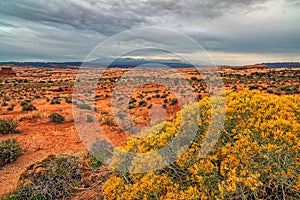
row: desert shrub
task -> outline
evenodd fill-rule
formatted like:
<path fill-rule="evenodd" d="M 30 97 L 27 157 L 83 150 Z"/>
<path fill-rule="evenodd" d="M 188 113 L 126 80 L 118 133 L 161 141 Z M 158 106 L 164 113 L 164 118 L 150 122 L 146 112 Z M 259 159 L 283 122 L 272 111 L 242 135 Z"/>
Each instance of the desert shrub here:
<path fill-rule="evenodd" d="M 30 120 L 32 118 L 29 116 L 23 116 L 25 117 L 21 117 L 19 120 L 19 122 L 25 121 L 26 120 Z"/>
<path fill-rule="evenodd" d="M 282 86 L 278 87 L 278 90 L 283 91 L 291 89 L 291 86 Z"/>
<path fill-rule="evenodd" d="M 8 97 L 5 97 L 4 96 L 3 101 L 9 101 L 12 100 Z"/>
<path fill-rule="evenodd" d="M 15 106 L 16 105 L 12 104 L 6 109 L 9 111 L 13 111 L 15 107 Z"/>
<path fill-rule="evenodd" d="M 251 90 L 256 90 L 260 87 L 257 85 L 252 85 L 248 88 Z"/>
<path fill-rule="evenodd" d="M 128 107 L 128 109 L 132 109 L 136 107 L 135 104 L 129 104 Z"/>
<path fill-rule="evenodd" d="M 36 107 L 32 104 L 26 104 L 22 106 L 22 111 L 29 111 L 36 110 Z"/>
<path fill-rule="evenodd" d="M 166 98 L 168 95 L 169 94 L 164 94 L 160 97 L 162 98 Z"/>
<path fill-rule="evenodd" d="M 5 165 L 6 164 L 13 162 L 21 155 L 21 148 L 19 144 L 16 140 L 17 139 L 8 139 L 6 140 L 2 140 L 0 144 L 0 167 Z"/>
<path fill-rule="evenodd" d="M 178 99 L 177 98 L 173 98 L 172 100 L 171 98 L 171 102 L 170 105 L 176 105 L 178 103 Z"/>
<path fill-rule="evenodd" d="M 96 140 L 91 146 L 90 151 L 89 149 L 90 155 L 91 155 L 93 159 L 91 159 L 92 162 L 94 166 L 98 166 L 102 165 L 105 161 L 106 159 L 110 159 L 112 157 L 113 153 L 113 146 L 108 142 L 104 140 Z"/>
<path fill-rule="evenodd" d="M 147 102 L 144 100 L 142 100 L 139 102 L 139 106 L 142 107 L 147 105 Z"/>
<path fill-rule="evenodd" d="M 80 187 L 83 183 L 82 172 L 82 162 L 79 158 L 75 156 L 65 155 L 57 156 L 52 155 L 42 161 L 28 167 L 25 172 L 22 173 L 20 177 L 19 185 L 16 191 L 10 195 L 7 199 L 12 199 L 21 200 L 26 199 L 30 200 L 57 199 L 69 199 L 73 196 L 76 191 L 76 187 Z"/>
<path fill-rule="evenodd" d="M 9 120 L 0 120 L 0 133 L 5 134 L 10 133 L 14 133 L 19 124 L 18 121 L 11 119 L 7 119 Z"/>
<path fill-rule="evenodd" d="M 83 104 L 79 104 L 76 106 L 80 109 L 82 109 L 91 110 L 92 108 L 89 104 L 81 103 Z"/>
<path fill-rule="evenodd" d="M 142 99 L 144 98 L 144 95 L 140 94 L 136 97 Z"/>
<path fill-rule="evenodd" d="M 68 98 L 65 98 L 66 103 L 71 104 L 72 104 L 72 100 L 71 99 L 67 97 Z"/>
<path fill-rule="evenodd" d="M 60 99 L 58 98 L 54 98 L 50 101 L 50 105 L 51 103 L 52 105 L 55 104 L 61 104 Z"/>
<path fill-rule="evenodd" d="M 235 84 L 231 89 L 231 90 L 236 91 L 237 91 L 237 86 Z M 251 86 L 250 85 L 250 87 L 251 87 Z"/>
<path fill-rule="evenodd" d="M 65 117 L 62 115 L 58 113 L 54 112 L 53 114 L 52 112 L 49 116 L 50 121 L 52 122 L 59 123 L 63 123 L 65 121 Z"/>
<path fill-rule="evenodd" d="M 131 98 L 129 102 L 129 104 L 133 104 L 138 101 L 134 98 Z"/>
<path fill-rule="evenodd" d="M 202 100 L 203 97 L 202 94 L 198 94 L 197 98 L 199 99 L 197 100 Z"/>
<path fill-rule="evenodd" d="M 267 89 L 267 93 L 272 94 L 275 92 L 271 89 Z"/>
<path fill-rule="evenodd" d="M 115 148 L 112 165 L 117 167 L 120 163 L 126 162 L 129 170 L 133 173 L 123 173 L 115 170 L 115 175 L 110 177 L 104 185 L 104 194 L 106 199 L 300 199 L 300 147 L 300 126 L 299 122 L 300 108 L 300 96 L 281 96 L 273 95 L 254 90 L 245 89 L 239 92 L 227 91 L 226 102 L 226 119 L 219 139 L 210 152 L 203 157 L 199 156 L 204 139 L 207 133 L 211 118 L 211 98 L 206 97 L 197 103 L 186 106 L 182 111 L 178 113 L 174 121 L 166 121 L 164 127 L 158 133 L 150 130 L 147 137 L 130 139 L 124 147 Z M 176 161 L 159 170 L 147 172 L 143 174 L 134 173 L 137 166 L 152 166 L 164 162 L 165 157 L 158 153 L 155 161 L 132 156 L 129 152 L 141 153 L 154 152 L 170 143 L 177 134 L 180 127 L 181 117 L 184 112 L 189 117 L 197 106 L 199 110 L 199 120 L 198 127 L 195 131 L 195 138 L 180 157 L 176 157 Z M 178 155 L 178 152 L 170 152 L 174 155 Z M 190 120 L 182 123 L 190 124 Z M 118 151 L 119 148 L 126 151 Z"/>
<path fill-rule="evenodd" d="M 88 122 L 93 122 L 94 120 L 93 116 L 89 115 L 85 116 L 87 117 L 86 120 Z"/>
<path fill-rule="evenodd" d="M 20 105 L 22 106 L 26 105 L 32 101 L 29 100 L 25 100 L 21 102 Z"/>
<path fill-rule="evenodd" d="M 93 168 L 97 168 L 101 166 L 102 165 L 103 165 L 102 159 L 101 161 L 98 157 L 98 159 L 95 157 L 90 153 L 88 155 L 89 166 Z"/>
<path fill-rule="evenodd" d="M 275 91 L 276 96 L 277 95 L 281 95 L 281 91 L 277 91 L 279 90 Z"/>
<path fill-rule="evenodd" d="M 109 125 L 110 126 L 114 126 L 115 125 L 114 118 L 108 115 L 105 115 L 101 116 L 100 120 L 101 124 Z"/>

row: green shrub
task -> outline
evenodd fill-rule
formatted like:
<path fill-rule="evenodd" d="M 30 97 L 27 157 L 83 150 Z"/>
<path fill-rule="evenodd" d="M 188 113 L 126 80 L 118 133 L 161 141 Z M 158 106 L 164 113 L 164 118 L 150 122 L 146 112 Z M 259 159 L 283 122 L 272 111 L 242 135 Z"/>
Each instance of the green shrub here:
<path fill-rule="evenodd" d="M 267 93 L 273 94 L 275 92 L 271 89 L 267 89 Z"/>
<path fill-rule="evenodd" d="M 49 116 L 50 121 L 52 122 L 59 123 L 63 123 L 65 121 L 65 117 L 62 115 L 58 113 L 55 112 L 50 115 Z"/>
<path fill-rule="evenodd" d="M 15 106 L 13 103 L 11 106 L 6 109 L 9 111 L 13 111 Z"/>
<path fill-rule="evenodd" d="M 160 97 L 162 98 L 166 98 L 168 95 L 169 94 L 164 94 Z"/>
<path fill-rule="evenodd" d="M 72 100 L 68 97 L 66 98 L 65 99 L 66 103 L 71 104 L 72 104 Z"/>
<path fill-rule="evenodd" d="M 139 106 L 142 107 L 147 105 L 147 102 L 144 100 L 142 100 L 139 102 Z"/>
<path fill-rule="evenodd" d="M 257 85 L 252 85 L 248 88 L 251 90 L 256 90 L 260 87 Z"/>
<path fill-rule="evenodd" d="M 130 99 L 129 104 L 133 104 L 138 101 L 134 98 L 131 98 L 131 101 Z"/>
<path fill-rule="evenodd" d="M 93 122 L 94 120 L 93 116 L 87 115 L 87 117 L 86 121 L 89 122 Z"/>
<path fill-rule="evenodd" d="M 57 98 L 53 98 L 50 102 L 51 105 L 56 104 L 60 104 L 61 103 L 59 99 Z"/>
<path fill-rule="evenodd" d="M 4 97 L 3 101 L 9 101 L 12 100 L 8 97 Z"/>
<path fill-rule="evenodd" d="M 97 168 L 101 166 L 102 164 L 103 166 L 103 162 L 100 160 L 99 160 L 90 153 L 88 155 L 89 166 L 93 168 Z"/>
<path fill-rule="evenodd" d="M 113 147 L 110 143 L 105 140 L 96 140 L 91 146 L 90 151 L 89 149 L 90 155 L 93 159 L 89 159 L 94 163 L 94 166 L 99 166 L 103 164 L 106 160 L 107 159 L 111 159 L 113 155 Z"/>
<path fill-rule="evenodd" d="M 173 98 L 172 100 L 171 98 L 171 102 L 170 105 L 176 105 L 178 103 L 178 99 L 177 98 Z"/>
<path fill-rule="evenodd" d="M 79 104 L 76 106 L 80 109 L 82 109 L 91 110 L 92 108 L 89 104 L 81 103 L 83 104 Z"/>
<path fill-rule="evenodd" d="M 22 106 L 22 111 L 29 111 L 36 110 L 36 107 L 32 104 L 26 104 Z"/>
<path fill-rule="evenodd" d="M 21 102 L 20 105 L 23 106 L 28 104 L 29 102 L 30 104 L 30 100 L 25 100 Z"/>
<path fill-rule="evenodd" d="M 128 107 L 128 109 L 132 109 L 136 107 L 135 106 L 134 104 L 129 104 Z"/>
<path fill-rule="evenodd" d="M 0 133 L 5 134 L 10 133 L 14 133 L 19 124 L 18 121 L 11 119 L 7 119 L 9 120 L 0 120 Z"/>
<path fill-rule="evenodd" d="M 278 87 L 278 90 L 283 91 L 291 89 L 291 86 L 282 86 Z"/>
<path fill-rule="evenodd" d="M 0 146 L 0 167 L 5 165 L 6 164 L 13 162 L 21 155 L 21 149 L 19 143 L 15 140 L 17 139 L 9 139 L 1 141 Z"/>

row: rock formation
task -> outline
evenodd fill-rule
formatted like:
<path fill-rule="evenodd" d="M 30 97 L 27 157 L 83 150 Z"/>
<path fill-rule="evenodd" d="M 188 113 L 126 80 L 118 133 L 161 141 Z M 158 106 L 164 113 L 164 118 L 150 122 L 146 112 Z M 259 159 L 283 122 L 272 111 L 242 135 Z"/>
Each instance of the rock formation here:
<path fill-rule="evenodd" d="M 16 74 L 12 69 L 12 67 L 6 66 L 5 67 L 1 67 L 0 74 L 0 76 L 16 76 Z"/>

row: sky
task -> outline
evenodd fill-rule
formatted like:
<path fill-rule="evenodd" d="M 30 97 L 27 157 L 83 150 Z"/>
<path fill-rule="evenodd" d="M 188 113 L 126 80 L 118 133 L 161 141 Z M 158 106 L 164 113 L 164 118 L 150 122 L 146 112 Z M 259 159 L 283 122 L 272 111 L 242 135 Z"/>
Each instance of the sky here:
<path fill-rule="evenodd" d="M 201 45 L 216 64 L 229 65 L 256 64 L 254 63 L 272 62 L 300 61 L 300 0 L 176 0 L 135 0 L 83 0 L 0 0 L 0 61 L 83 61 L 86 57 L 98 44 L 123 31 L 147 27 L 165 28 L 179 32 L 186 35 L 196 41 Z M 197 50 L 186 47 L 184 42 L 178 42 L 178 48 L 186 51 L 189 55 L 193 55 L 195 59 L 199 56 Z M 168 45 L 167 41 L 160 46 Z M 120 45 L 119 49 L 124 48 Z"/>

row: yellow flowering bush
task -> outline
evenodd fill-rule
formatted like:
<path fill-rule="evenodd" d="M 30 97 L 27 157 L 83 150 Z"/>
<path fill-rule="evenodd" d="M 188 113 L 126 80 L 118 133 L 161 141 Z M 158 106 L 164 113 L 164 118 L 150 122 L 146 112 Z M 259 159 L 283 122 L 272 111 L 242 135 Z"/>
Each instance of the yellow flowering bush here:
<path fill-rule="evenodd" d="M 160 125 L 159 132 L 156 127 L 145 133 L 148 137 L 131 139 L 125 146 L 116 151 L 112 162 L 114 167 L 126 160 L 129 174 L 115 170 L 115 174 L 103 184 L 105 199 L 300 199 L 300 96 L 277 96 L 254 90 L 245 90 L 238 92 L 228 91 L 226 97 L 226 119 L 220 136 L 216 144 L 210 152 L 203 157 L 199 156 L 204 139 L 207 133 L 211 118 L 211 98 L 205 98 L 197 103 L 188 106 L 178 113 L 175 120 L 167 121 Z M 175 137 L 180 126 L 181 116 L 185 109 L 191 112 L 195 106 L 199 106 L 199 122 L 192 143 L 182 145 L 178 152 L 170 152 L 178 156 L 174 162 L 155 171 L 150 171 L 146 173 L 135 173 L 136 166 L 158 165 L 165 162 L 164 155 L 156 155 L 157 161 L 147 160 L 147 156 L 140 158 L 132 156 L 129 152 L 141 153 L 154 152 L 166 146 Z M 182 123 L 189 123 L 187 120 Z"/>

